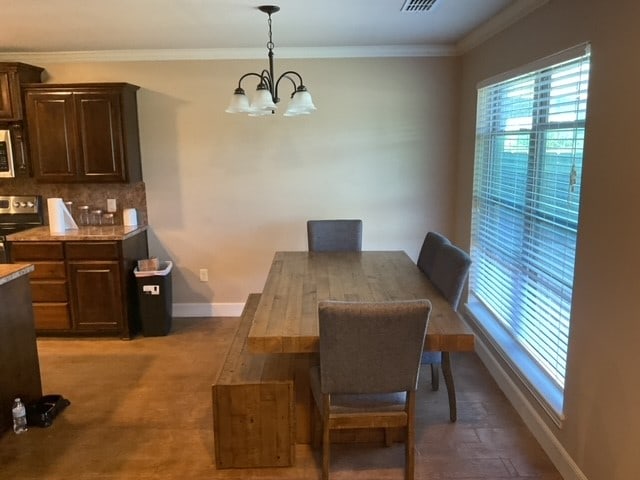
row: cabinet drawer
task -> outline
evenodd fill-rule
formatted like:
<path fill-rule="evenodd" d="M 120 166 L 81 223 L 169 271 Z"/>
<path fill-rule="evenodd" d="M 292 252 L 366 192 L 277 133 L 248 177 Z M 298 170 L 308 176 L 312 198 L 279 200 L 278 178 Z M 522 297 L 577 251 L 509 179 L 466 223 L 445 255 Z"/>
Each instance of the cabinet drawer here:
<path fill-rule="evenodd" d="M 46 280 L 42 281 L 31 281 L 32 302 L 67 302 L 68 298 L 67 293 L 67 284 L 65 280 Z"/>
<path fill-rule="evenodd" d="M 35 269 L 32 273 L 30 279 L 62 279 L 66 278 L 66 271 L 64 262 L 32 262 Z"/>
<path fill-rule="evenodd" d="M 14 262 L 20 261 L 39 260 L 64 260 L 63 242 L 17 242 L 15 243 L 11 243 L 11 257 Z"/>
<path fill-rule="evenodd" d="M 67 303 L 34 303 L 33 307 L 35 326 L 36 330 L 67 330 L 71 328 L 71 321 L 69 313 L 69 308 Z"/>
<path fill-rule="evenodd" d="M 67 259 L 72 260 L 91 260 L 93 259 L 104 260 L 119 259 L 119 253 L 118 242 L 67 242 L 65 246 Z"/>

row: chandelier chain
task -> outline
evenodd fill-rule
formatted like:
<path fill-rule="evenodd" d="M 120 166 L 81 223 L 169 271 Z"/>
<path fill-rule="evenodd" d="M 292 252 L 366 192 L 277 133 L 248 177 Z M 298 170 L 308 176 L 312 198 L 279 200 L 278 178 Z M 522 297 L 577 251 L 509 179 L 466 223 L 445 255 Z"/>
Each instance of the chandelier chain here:
<path fill-rule="evenodd" d="M 269 40 L 267 44 L 267 48 L 272 51 L 274 47 L 274 44 L 272 38 L 272 23 L 271 14 L 269 14 L 268 17 L 268 22 Z"/>

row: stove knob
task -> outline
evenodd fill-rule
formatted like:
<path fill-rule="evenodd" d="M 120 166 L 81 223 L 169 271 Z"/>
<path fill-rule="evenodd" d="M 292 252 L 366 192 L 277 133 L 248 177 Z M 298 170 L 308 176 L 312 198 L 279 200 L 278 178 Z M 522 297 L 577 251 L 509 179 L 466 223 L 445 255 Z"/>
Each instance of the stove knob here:
<path fill-rule="evenodd" d="M 26 202 L 20 202 L 20 206 L 23 208 L 25 208 L 27 206 Z"/>
<path fill-rule="evenodd" d="M 16 209 L 17 208 L 20 206 L 20 202 L 18 201 L 14 201 L 13 205 Z"/>
<path fill-rule="evenodd" d="M 32 208 L 34 207 L 34 203 L 30 201 L 29 201 L 26 203 L 27 207 Z"/>

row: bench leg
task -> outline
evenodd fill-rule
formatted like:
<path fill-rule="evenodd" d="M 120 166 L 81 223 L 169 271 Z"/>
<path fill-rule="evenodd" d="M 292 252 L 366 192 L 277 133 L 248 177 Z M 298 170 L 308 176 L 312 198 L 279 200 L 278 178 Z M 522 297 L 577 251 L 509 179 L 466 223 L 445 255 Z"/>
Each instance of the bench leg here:
<path fill-rule="evenodd" d="M 451 422 L 455 422 L 457 419 L 457 415 L 456 398 L 454 382 L 452 372 L 449 352 L 442 352 L 442 365 L 443 375 L 445 382 L 447 388 L 450 412 L 450 418 Z"/>

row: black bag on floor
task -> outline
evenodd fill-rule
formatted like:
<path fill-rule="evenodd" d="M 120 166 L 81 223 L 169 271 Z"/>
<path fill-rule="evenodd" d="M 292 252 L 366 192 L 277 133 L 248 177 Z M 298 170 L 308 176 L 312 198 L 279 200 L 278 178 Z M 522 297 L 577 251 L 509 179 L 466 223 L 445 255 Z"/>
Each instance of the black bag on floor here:
<path fill-rule="evenodd" d="M 57 394 L 50 395 L 45 395 L 35 402 L 31 403 L 26 406 L 27 421 L 27 425 L 30 426 L 47 427 L 51 425 L 56 416 L 70 404 L 70 401 Z"/>

